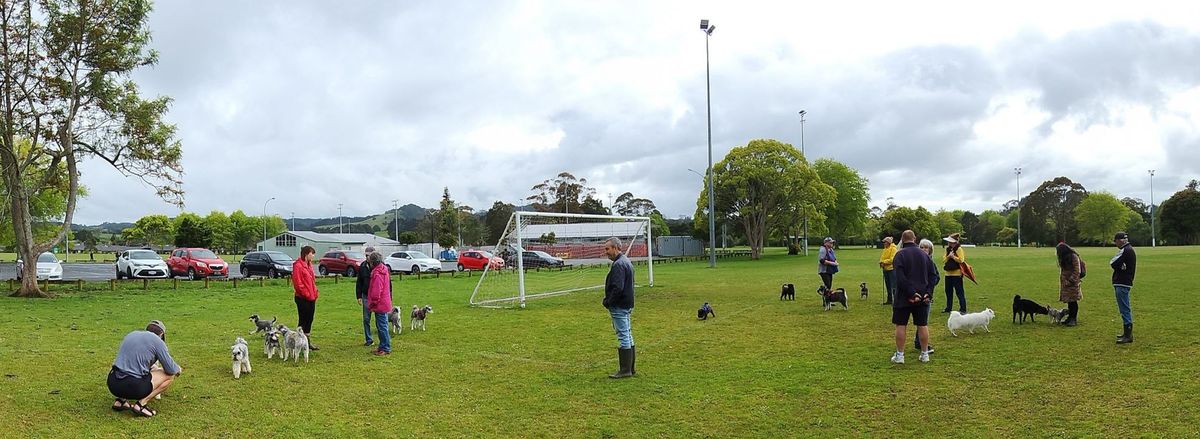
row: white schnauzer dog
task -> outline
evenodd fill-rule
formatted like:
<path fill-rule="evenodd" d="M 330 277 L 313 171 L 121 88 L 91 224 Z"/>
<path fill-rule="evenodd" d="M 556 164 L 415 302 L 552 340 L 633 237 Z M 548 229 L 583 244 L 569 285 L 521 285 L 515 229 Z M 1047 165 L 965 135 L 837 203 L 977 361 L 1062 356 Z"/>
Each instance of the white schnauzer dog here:
<path fill-rule="evenodd" d="M 296 330 L 288 331 L 284 339 L 283 356 L 283 360 L 287 360 L 290 356 L 294 359 L 293 361 L 298 362 L 300 354 L 303 352 L 306 363 L 309 362 L 310 347 L 307 338 L 304 333 L 302 327 L 298 327 Z"/>
<path fill-rule="evenodd" d="M 266 332 L 264 343 L 264 353 L 270 360 L 277 353 L 282 356 L 282 349 L 281 342 L 283 335 L 282 331 L 273 327 Z M 286 331 L 286 327 L 281 326 L 282 329 Z"/>
<path fill-rule="evenodd" d="M 247 342 L 241 337 L 236 337 L 235 344 L 231 347 L 232 365 L 232 371 L 235 379 L 240 378 L 241 373 L 251 373 L 251 367 Z"/>
<path fill-rule="evenodd" d="M 416 305 L 413 305 L 410 317 L 410 330 L 414 330 L 419 326 L 422 331 L 426 330 L 425 320 L 427 315 L 433 312 L 432 306 L 428 305 L 420 308 Z"/>
<path fill-rule="evenodd" d="M 388 314 L 390 331 L 398 335 L 402 333 L 401 312 L 400 307 L 393 307 L 393 308 Z"/>

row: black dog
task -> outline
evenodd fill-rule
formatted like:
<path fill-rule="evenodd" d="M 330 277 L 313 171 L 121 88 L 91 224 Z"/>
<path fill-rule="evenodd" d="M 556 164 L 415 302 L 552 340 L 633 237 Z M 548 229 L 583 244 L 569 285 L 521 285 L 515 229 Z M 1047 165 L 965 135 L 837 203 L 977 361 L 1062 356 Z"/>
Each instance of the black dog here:
<path fill-rule="evenodd" d="M 868 289 L 867 285 L 864 281 L 863 283 L 860 283 L 861 292 L 860 297 L 860 299 L 867 299 L 868 297 Z"/>
<path fill-rule="evenodd" d="M 1020 324 L 1025 321 L 1026 316 L 1028 316 L 1031 322 L 1035 322 L 1034 317 L 1036 314 L 1049 315 L 1049 310 L 1045 307 L 1040 305 L 1033 301 L 1025 299 L 1022 299 L 1020 295 L 1015 295 L 1013 303 L 1013 321 L 1016 322 L 1018 314 L 1020 314 Z"/>
<path fill-rule="evenodd" d="M 715 313 L 709 303 L 705 302 L 698 310 L 697 316 L 699 320 L 706 320 L 708 317 L 710 315 L 715 318 Z"/>
<path fill-rule="evenodd" d="M 783 284 L 780 297 L 780 300 L 795 300 L 795 289 L 793 284 Z"/>
<path fill-rule="evenodd" d="M 822 296 L 824 310 L 828 311 L 836 303 L 842 304 L 844 308 L 848 310 L 847 296 L 844 288 L 838 288 L 833 291 L 826 289 L 823 285 L 817 288 L 817 293 Z"/>

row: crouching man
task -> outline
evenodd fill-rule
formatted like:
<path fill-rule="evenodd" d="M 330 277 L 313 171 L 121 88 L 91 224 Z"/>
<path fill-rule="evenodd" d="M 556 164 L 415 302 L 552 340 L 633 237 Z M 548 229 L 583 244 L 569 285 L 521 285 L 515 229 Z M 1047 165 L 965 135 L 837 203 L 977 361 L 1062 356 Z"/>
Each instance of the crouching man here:
<path fill-rule="evenodd" d="M 165 326 L 159 319 L 149 322 L 145 330 L 132 332 L 123 339 L 107 379 L 107 384 L 110 391 L 116 398 L 112 407 L 116 411 L 131 410 L 138 415 L 152 418 L 157 412 L 145 406 L 155 397 L 165 391 L 182 372 L 180 367 L 169 354 L 165 339 Z M 162 369 L 153 366 L 156 362 L 161 363 Z"/>

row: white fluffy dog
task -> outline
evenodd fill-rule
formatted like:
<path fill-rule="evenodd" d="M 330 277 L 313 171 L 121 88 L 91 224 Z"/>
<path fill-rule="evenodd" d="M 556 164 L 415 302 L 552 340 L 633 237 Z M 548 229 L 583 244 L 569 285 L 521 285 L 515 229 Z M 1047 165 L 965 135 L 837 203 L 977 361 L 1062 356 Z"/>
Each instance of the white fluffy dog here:
<path fill-rule="evenodd" d="M 248 350 L 247 342 L 241 337 L 237 337 L 235 344 L 231 346 L 232 366 L 233 377 L 236 379 L 240 378 L 241 373 L 251 373 L 251 367 Z"/>
<path fill-rule="evenodd" d="M 990 322 L 995 316 L 995 312 L 992 309 L 988 308 L 983 311 L 975 313 L 961 314 L 957 311 L 952 311 L 947 323 L 949 331 L 953 336 L 957 336 L 955 331 L 959 329 L 966 329 L 973 334 L 975 328 L 981 327 L 986 331 L 990 333 L 988 326 Z"/>

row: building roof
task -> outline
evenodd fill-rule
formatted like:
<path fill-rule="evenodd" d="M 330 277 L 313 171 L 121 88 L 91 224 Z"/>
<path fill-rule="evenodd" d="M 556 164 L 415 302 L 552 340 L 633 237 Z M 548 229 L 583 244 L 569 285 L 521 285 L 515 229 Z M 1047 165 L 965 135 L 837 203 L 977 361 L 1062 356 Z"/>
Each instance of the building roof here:
<path fill-rule="evenodd" d="M 308 231 L 290 231 L 283 234 L 291 234 L 297 237 L 314 242 L 345 244 L 363 244 L 388 245 L 393 246 L 400 244 L 396 241 L 387 238 L 372 234 L 360 233 L 320 233 Z"/>

